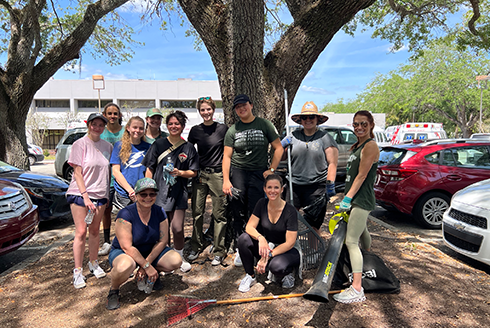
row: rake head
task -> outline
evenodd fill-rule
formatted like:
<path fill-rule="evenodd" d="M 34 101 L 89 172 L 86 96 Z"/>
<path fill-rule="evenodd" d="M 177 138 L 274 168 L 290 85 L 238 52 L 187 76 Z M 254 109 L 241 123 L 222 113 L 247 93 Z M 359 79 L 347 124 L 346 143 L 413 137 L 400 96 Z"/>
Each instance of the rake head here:
<path fill-rule="evenodd" d="M 186 296 L 170 295 L 167 300 L 167 305 L 168 325 L 176 323 L 189 316 L 211 305 L 216 304 L 217 300 L 203 300 Z"/>

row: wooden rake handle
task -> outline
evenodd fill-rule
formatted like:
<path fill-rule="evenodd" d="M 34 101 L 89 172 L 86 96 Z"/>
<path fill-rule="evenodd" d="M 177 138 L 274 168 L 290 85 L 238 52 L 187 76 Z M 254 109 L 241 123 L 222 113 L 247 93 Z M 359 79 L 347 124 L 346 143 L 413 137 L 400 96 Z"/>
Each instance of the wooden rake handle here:
<path fill-rule="evenodd" d="M 248 302 L 260 301 L 267 300 L 281 299 L 290 298 L 301 297 L 305 294 L 303 293 L 299 294 L 294 294 L 274 295 L 270 296 L 256 297 L 240 299 L 225 300 L 217 301 L 216 303 L 217 305 L 232 304 Z M 336 294 L 342 292 L 342 290 L 335 290 L 333 291 L 329 291 L 328 293 L 329 295 Z"/>

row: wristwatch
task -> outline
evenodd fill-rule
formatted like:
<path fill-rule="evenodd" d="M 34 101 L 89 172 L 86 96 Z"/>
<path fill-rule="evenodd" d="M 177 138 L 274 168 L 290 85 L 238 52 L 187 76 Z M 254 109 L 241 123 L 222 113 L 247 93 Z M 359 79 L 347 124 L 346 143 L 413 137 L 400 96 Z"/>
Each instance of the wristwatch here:
<path fill-rule="evenodd" d="M 143 269 L 145 269 L 149 267 L 150 265 L 149 261 L 148 263 L 147 261 L 143 267 Z"/>
<path fill-rule="evenodd" d="M 271 167 L 272 168 L 269 168 L 272 173 L 276 172 L 275 171 L 275 169 Z"/>

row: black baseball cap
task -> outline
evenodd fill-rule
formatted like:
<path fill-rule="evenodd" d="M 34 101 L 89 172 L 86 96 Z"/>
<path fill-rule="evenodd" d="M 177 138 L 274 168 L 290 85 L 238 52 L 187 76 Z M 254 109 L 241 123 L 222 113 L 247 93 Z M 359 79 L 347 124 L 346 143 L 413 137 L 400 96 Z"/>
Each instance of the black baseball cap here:
<path fill-rule="evenodd" d="M 235 96 L 233 103 L 233 108 L 234 108 L 239 104 L 248 103 L 246 102 L 252 103 L 247 95 L 243 94 L 242 94 Z"/>
<path fill-rule="evenodd" d="M 106 125 L 108 123 L 108 119 L 101 113 L 91 113 L 88 118 L 86 122 L 87 122 L 87 124 L 95 119 L 99 118 L 99 119 L 103 120 Z"/>

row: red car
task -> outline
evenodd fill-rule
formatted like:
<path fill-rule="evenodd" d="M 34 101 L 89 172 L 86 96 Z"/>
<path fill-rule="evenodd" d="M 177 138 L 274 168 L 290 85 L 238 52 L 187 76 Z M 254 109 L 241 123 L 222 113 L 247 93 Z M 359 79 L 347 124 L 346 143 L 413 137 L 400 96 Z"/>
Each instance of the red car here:
<path fill-rule="evenodd" d="M 33 205 L 27 193 L 21 185 L 15 183 L 0 179 L 0 255 L 16 250 L 30 240 L 38 230 L 38 226 L 40 219 L 38 212 L 37 206 Z"/>
<path fill-rule="evenodd" d="M 490 141 L 463 139 L 459 140 L 449 139 L 427 142 L 416 142 L 408 144 L 385 147 L 381 150 L 375 187 L 376 202 L 387 210 L 395 209 L 404 213 L 410 214 L 425 227 L 432 228 L 441 228 L 443 214 L 449 207 L 450 199 L 455 192 L 479 181 L 490 178 Z"/>

